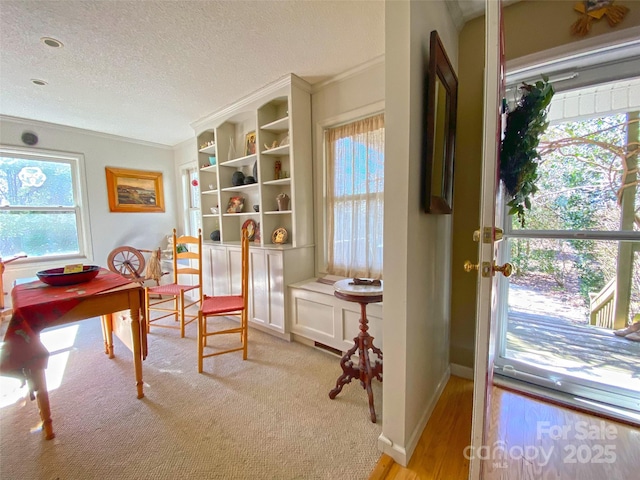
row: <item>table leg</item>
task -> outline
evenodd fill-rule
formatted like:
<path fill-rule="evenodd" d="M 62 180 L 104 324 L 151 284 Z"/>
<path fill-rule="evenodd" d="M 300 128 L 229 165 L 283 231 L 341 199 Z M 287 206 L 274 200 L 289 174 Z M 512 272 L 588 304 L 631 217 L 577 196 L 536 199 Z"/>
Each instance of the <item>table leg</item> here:
<path fill-rule="evenodd" d="M 102 315 L 101 319 L 103 334 L 104 341 L 105 345 L 105 353 L 109 356 L 110 360 L 114 358 L 113 333 L 113 318 L 112 314 Z"/>
<path fill-rule="evenodd" d="M 46 382 L 45 372 L 44 369 L 35 369 L 30 371 L 31 389 L 36 395 L 39 412 L 41 417 L 43 430 L 46 440 L 54 439 L 55 435 L 53 431 L 49 399 Z"/>
<path fill-rule="evenodd" d="M 138 296 L 138 301 L 130 301 L 131 309 L 131 325 L 133 358 L 134 362 L 137 391 L 137 398 L 143 398 L 144 396 L 143 390 L 142 367 L 142 348 L 141 331 L 140 312 L 141 304 L 139 300 L 138 292 L 132 292 L 132 295 Z"/>
<path fill-rule="evenodd" d="M 368 320 L 366 316 L 366 303 L 361 303 L 360 332 L 358 336 L 354 338 L 354 345 L 342 358 L 340 362 L 343 372 L 336 382 L 336 387 L 329 394 L 329 398 L 334 399 L 342 390 L 343 386 L 351 382 L 352 378 L 358 378 L 362 387 L 366 390 L 368 397 L 371 421 L 375 424 L 377 420 L 374 405 L 373 394 L 371 386 L 372 379 L 376 378 L 382 382 L 382 351 L 373 345 L 374 338 L 368 334 Z M 372 367 L 369 355 L 369 348 L 379 357 Z M 357 368 L 353 364 L 352 357 L 358 350 L 359 360 L 359 364 Z"/>
<path fill-rule="evenodd" d="M 333 399 L 341 392 L 344 385 L 350 383 L 353 378 L 360 378 L 360 369 L 354 367 L 353 362 L 351 359 L 352 355 L 358 350 L 358 337 L 354 337 L 354 346 L 341 358 L 340 365 L 343 371 L 343 373 L 338 379 L 336 383 L 336 387 L 330 391 L 329 395 L 330 399 Z"/>

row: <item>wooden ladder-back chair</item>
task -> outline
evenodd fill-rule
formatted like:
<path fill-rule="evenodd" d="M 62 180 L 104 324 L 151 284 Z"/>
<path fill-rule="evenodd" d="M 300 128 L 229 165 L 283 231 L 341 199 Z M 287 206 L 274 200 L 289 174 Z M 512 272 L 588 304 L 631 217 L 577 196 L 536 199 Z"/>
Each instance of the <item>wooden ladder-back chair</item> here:
<path fill-rule="evenodd" d="M 210 357 L 242 350 L 243 354 L 243 360 L 247 360 L 248 328 L 248 282 L 249 260 L 249 241 L 247 229 L 243 229 L 241 244 L 241 295 L 231 295 L 207 297 L 205 296 L 198 314 L 198 372 L 203 373 L 203 358 Z M 240 343 L 234 347 L 205 354 L 204 350 L 207 345 L 207 338 L 216 335 L 225 335 L 228 334 L 238 334 Z M 240 316 L 240 325 L 232 328 L 220 328 L 213 331 L 207 331 L 207 318 L 216 316 Z"/>
<path fill-rule="evenodd" d="M 185 326 L 197 319 L 199 314 L 187 314 L 186 309 L 194 305 L 201 305 L 203 297 L 202 284 L 202 236 L 200 228 L 197 237 L 191 236 L 185 236 L 177 237 L 175 228 L 173 234 L 173 283 L 145 288 L 145 301 L 147 328 L 148 333 L 152 324 L 157 327 L 179 329 L 182 339 L 185 335 Z M 174 325 L 160 322 L 158 321 L 168 317 L 173 317 L 180 325 Z M 185 298 L 185 293 L 198 289 L 198 294 L 195 300 Z M 190 276 L 193 284 L 180 283 L 180 276 Z M 162 312 L 160 316 L 152 317 L 152 312 Z M 186 246 L 186 251 L 181 249 Z"/>

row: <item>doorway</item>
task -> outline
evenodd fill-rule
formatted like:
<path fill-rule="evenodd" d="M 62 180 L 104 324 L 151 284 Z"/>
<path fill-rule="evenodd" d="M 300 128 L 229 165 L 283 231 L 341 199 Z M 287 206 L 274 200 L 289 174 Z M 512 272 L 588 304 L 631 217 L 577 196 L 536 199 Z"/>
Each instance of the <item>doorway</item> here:
<path fill-rule="evenodd" d="M 640 412 L 640 335 L 621 335 L 631 324 L 640 327 L 640 189 L 638 185 L 638 155 L 640 112 L 640 78 L 627 78 L 556 90 L 548 115 L 550 124 L 539 144 L 538 189 L 523 226 L 516 221 L 506 223 L 501 261 L 513 264 L 513 276 L 501 280 L 495 373 L 587 400 L 618 407 L 634 415 Z"/>

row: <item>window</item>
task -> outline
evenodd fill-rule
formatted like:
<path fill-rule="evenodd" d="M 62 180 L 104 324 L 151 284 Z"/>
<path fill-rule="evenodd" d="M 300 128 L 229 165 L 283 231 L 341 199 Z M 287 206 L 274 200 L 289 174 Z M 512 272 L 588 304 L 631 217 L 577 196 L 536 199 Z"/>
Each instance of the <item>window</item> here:
<path fill-rule="evenodd" d="M 0 256 L 12 256 L 22 252 L 32 259 L 46 259 L 82 256 L 90 259 L 89 223 L 81 188 L 81 176 L 83 159 L 81 155 L 25 149 L 0 147 Z"/>
<path fill-rule="evenodd" d="M 384 114 L 378 115 L 325 130 L 325 144 L 327 159 L 327 273 L 342 276 L 381 278 L 382 272 L 383 246 L 384 168 Z"/>
<path fill-rule="evenodd" d="M 196 168 L 190 168 L 183 171 L 183 175 L 184 191 L 186 192 L 184 204 L 187 205 L 186 214 L 186 219 L 185 231 L 187 235 L 198 236 L 198 229 L 202 229 L 200 212 L 201 208 L 200 201 L 200 187 L 198 177 L 198 173 Z"/>

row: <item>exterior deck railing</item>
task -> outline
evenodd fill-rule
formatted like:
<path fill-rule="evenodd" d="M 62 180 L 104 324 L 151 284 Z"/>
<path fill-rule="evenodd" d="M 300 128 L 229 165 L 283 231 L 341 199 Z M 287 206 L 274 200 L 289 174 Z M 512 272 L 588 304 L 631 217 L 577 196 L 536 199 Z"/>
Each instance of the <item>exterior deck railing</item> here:
<path fill-rule="evenodd" d="M 590 297 L 590 324 L 600 327 L 610 329 L 614 329 L 614 305 L 617 283 L 615 278 L 613 278 L 605 285 L 601 291 Z"/>

